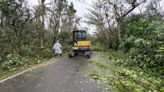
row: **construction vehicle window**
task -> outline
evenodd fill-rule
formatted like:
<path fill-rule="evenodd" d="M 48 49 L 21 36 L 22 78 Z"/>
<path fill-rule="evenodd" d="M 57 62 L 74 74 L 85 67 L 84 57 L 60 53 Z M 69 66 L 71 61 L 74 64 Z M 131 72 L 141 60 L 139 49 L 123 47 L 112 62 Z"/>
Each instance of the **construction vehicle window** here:
<path fill-rule="evenodd" d="M 86 38 L 86 33 L 84 32 L 78 32 L 75 34 L 75 38 L 76 42 L 78 40 L 85 40 Z"/>
<path fill-rule="evenodd" d="M 78 32 L 78 36 L 77 34 L 78 40 L 85 40 L 86 38 L 86 33 L 84 32 Z"/>

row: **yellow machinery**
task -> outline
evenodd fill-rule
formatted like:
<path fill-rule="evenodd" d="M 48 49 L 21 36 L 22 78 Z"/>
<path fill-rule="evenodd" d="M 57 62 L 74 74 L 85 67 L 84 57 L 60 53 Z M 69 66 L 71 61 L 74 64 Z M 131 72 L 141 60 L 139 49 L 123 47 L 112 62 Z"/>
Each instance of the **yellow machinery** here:
<path fill-rule="evenodd" d="M 90 58 L 92 50 L 91 52 L 91 41 L 89 40 L 87 40 L 87 32 L 84 30 L 75 30 L 77 31 L 73 31 L 73 40 L 72 38 L 73 42 L 72 40 L 73 44 L 72 51 L 70 52 L 68 56 L 71 58 L 72 57 L 79 55 L 81 53 L 88 58 Z"/>

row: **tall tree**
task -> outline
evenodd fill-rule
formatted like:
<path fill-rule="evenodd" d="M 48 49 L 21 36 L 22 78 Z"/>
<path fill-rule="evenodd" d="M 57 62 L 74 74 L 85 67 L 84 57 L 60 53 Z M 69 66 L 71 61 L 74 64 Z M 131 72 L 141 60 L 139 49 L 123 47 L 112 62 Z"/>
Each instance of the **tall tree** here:
<path fill-rule="evenodd" d="M 76 10 L 75 11 L 74 6 L 72 2 L 71 2 L 70 6 L 69 6 L 67 11 L 68 17 L 69 21 L 68 19 L 69 23 L 69 29 L 68 27 L 69 33 L 71 31 L 71 27 L 73 23 L 72 22 L 75 16 Z"/>
<path fill-rule="evenodd" d="M 56 0 L 56 2 L 54 2 L 53 7 L 51 11 L 52 11 L 51 13 L 50 22 L 49 26 L 52 31 L 53 35 L 53 37 L 54 43 L 59 37 L 60 32 L 67 31 L 71 31 L 74 25 L 73 25 L 75 20 L 75 16 L 76 10 L 74 8 L 73 3 L 70 4 L 70 6 L 66 0 Z"/>
<path fill-rule="evenodd" d="M 27 7 L 27 5 L 25 1 L 23 0 L 17 0 L 19 1 L 11 0 L 3 0 L 1 1 L 0 2 L 1 6 L 0 4 L 1 13 L 5 19 L 5 24 L 9 29 L 8 28 L 9 32 L 8 37 L 11 41 L 12 45 L 17 53 L 20 54 L 21 54 L 21 51 L 22 45 L 21 45 L 25 35 L 24 32 L 24 30 L 29 22 L 31 21 L 31 16 L 30 11 Z"/>
<path fill-rule="evenodd" d="M 40 37 L 40 47 L 43 48 L 44 46 L 43 45 L 44 33 L 45 23 L 45 19 L 46 9 L 45 0 L 38 0 L 39 4 L 39 5 L 36 9 L 36 13 L 37 15 L 36 16 L 38 25 L 38 29 L 39 29 L 41 34 Z"/>
<path fill-rule="evenodd" d="M 89 11 L 92 13 L 91 17 L 96 17 L 94 16 L 97 11 L 98 10 L 99 10 L 102 17 L 102 20 L 98 20 L 98 21 L 102 21 L 103 19 L 103 25 L 107 27 L 109 31 L 108 32 L 109 39 L 111 38 L 112 32 L 111 28 L 113 28 L 113 26 L 116 26 L 118 32 L 117 36 L 118 35 L 119 42 L 121 45 L 123 41 L 122 40 L 123 35 L 121 31 L 123 26 L 123 23 L 126 17 L 131 13 L 133 13 L 131 12 L 142 4 L 146 2 L 146 0 L 105 0 L 101 1 L 100 0 L 96 1 L 94 5 L 92 6 L 97 8 L 94 9 Z"/>

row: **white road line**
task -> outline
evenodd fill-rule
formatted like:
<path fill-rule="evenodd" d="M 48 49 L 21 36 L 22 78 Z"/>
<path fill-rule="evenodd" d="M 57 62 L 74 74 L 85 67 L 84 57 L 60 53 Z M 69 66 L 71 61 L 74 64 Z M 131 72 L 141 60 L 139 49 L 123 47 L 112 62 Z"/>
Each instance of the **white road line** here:
<path fill-rule="evenodd" d="M 2 83 L 6 81 L 14 78 L 25 73 L 34 69 L 35 69 L 42 66 L 43 63 L 28 69 L 27 69 L 21 72 L 4 79 L 0 80 L 0 83 Z M 49 61 L 52 61 L 53 59 L 50 60 Z M 53 63 L 53 62 L 50 62 Z M 49 63 L 46 63 L 49 64 Z M 55 60 L 56 61 L 56 60 Z M 48 62 L 48 61 L 47 62 Z"/>
<path fill-rule="evenodd" d="M 25 73 L 26 72 L 31 70 L 35 68 L 36 67 L 31 67 L 33 68 L 28 69 L 14 75 L 9 77 L 2 80 L 0 80 L 0 83 L 2 83 L 10 79 L 12 79 L 16 77 Z"/>

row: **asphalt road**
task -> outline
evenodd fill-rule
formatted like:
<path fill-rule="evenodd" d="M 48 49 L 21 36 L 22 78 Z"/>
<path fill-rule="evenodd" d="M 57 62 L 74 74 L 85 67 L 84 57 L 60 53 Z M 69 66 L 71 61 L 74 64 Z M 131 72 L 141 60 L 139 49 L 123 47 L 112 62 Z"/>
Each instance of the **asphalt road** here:
<path fill-rule="evenodd" d="M 99 85 L 93 80 L 86 76 L 89 71 L 92 70 L 92 66 L 93 65 L 89 64 L 89 60 L 84 58 L 79 58 L 81 57 L 70 59 L 66 57 L 60 57 L 60 60 L 58 57 L 58 60 L 54 59 L 55 60 L 50 61 L 50 63 L 40 66 L 32 70 L 18 76 L 12 79 L 6 81 L 2 83 L 0 83 L 0 92 L 102 92 L 102 89 L 100 85 Z"/>

